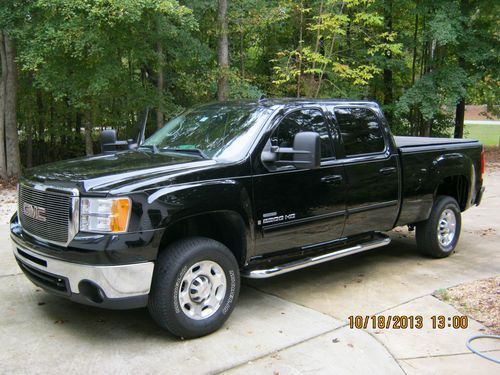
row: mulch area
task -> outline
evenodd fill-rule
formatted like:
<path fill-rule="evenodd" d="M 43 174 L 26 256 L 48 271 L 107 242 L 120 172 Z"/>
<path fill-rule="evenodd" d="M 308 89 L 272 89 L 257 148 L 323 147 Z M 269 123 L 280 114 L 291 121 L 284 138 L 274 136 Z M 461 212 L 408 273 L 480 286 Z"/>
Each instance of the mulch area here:
<path fill-rule="evenodd" d="M 500 147 L 494 146 L 485 146 L 484 150 L 485 150 L 486 169 L 486 173 L 487 173 L 491 171 L 496 171 L 500 170 Z"/>
<path fill-rule="evenodd" d="M 435 291 L 434 295 L 442 301 L 452 305 L 459 311 L 464 314 L 483 324 L 490 333 L 500 335 L 500 276 L 490 278 L 466 283 L 447 289 Z"/>
<path fill-rule="evenodd" d="M 0 181 L 0 224 L 8 224 L 11 217 L 17 208 L 17 194 L 16 187 L 15 183 L 10 181 L 7 183 Z"/>
<path fill-rule="evenodd" d="M 499 118 L 487 111 L 487 106 L 485 105 L 466 105 L 465 114 L 465 120 L 499 120 Z"/>

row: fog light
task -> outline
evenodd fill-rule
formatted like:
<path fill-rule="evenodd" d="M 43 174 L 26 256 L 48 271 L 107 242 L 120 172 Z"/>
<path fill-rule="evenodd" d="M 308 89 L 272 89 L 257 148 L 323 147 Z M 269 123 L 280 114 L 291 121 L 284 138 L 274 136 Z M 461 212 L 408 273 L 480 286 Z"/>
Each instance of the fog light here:
<path fill-rule="evenodd" d="M 90 301 L 96 303 L 101 303 L 104 301 L 105 295 L 102 289 L 98 285 L 91 281 L 87 280 L 83 280 L 79 282 L 78 287 L 80 294 L 82 295 Z"/>

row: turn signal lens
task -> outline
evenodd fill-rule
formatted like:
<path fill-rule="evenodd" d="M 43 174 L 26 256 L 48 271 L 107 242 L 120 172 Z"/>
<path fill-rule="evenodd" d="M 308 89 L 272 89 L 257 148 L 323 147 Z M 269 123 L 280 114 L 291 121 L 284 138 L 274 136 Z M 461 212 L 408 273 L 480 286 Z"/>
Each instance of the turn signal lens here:
<path fill-rule="evenodd" d="M 112 207 L 111 222 L 110 224 L 111 232 L 125 232 L 127 229 L 128 222 L 130 210 L 130 203 L 129 199 L 119 199 L 113 200 Z"/>
<path fill-rule="evenodd" d="M 483 179 L 483 177 L 485 170 L 485 157 L 484 148 L 481 153 L 481 164 L 480 169 L 481 179 Z"/>

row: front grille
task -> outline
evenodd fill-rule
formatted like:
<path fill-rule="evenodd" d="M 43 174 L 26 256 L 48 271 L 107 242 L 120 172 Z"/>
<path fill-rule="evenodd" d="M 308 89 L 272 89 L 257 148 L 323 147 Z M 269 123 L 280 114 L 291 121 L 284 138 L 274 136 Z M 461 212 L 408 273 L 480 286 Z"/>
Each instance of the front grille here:
<path fill-rule="evenodd" d="M 26 276 L 35 284 L 43 288 L 48 289 L 54 292 L 63 294 L 64 295 L 69 295 L 68 279 L 64 277 L 45 272 L 31 266 L 17 259 L 17 263 Z"/>
<path fill-rule="evenodd" d="M 67 192 L 37 190 L 20 184 L 19 189 L 19 203 L 18 212 L 21 224 L 23 228 L 27 233 L 46 240 L 63 244 L 67 243 L 69 235 L 69 223 L 71 218 L 72 202 L 72 198 L 71 193 Z M 33 206 L 37 210 L 42 209 L 40 215 L 33 215 Z"/>

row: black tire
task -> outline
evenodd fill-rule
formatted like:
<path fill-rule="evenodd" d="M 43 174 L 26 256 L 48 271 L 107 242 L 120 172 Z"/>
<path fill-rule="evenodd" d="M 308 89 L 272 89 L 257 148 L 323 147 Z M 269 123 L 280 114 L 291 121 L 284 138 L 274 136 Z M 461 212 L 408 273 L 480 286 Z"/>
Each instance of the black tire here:
<path fill-rule="evenodd" d="M 240 288 L 240 279 L 238 263 L 229 249 L 221 243 L 211 239 L 202 237 L 191 237 L 174 242 L 160 253 L 156 262 L 148 304 L 150 314 L 157 324 L 177 336 L 183 338 L 196 338 L 212 333 L 221 327 L 230 315 L 237 302 Z M 215 270 L 222 271 L 218 275 L 224 274 L 226 283 L 225 291 L 220 298 L 220 306 L 208 311 L 214 311 L 211 316 L 193 318 L 187 315 L 190 311 L 186 308 L 199 308 L 205 303 L 197 303 L 189 300 L 192 305 L 188 304 L 181 306 L 181 294 L 190 299 L 192 298 L 192 284 L 201 285 L 199 281 L 211 278 L 209 274 L 216 275 L 212 267 L 205 278 L 203 271 L 196 269 L 195 264 L 212 265 L 212 262 L 216 264 Z M 199 275 L 192 282 L 186 281 L 192 275 Z M 183 293 L 181 289 L 186 282 L 188 289 Z M 209 286 L 203 292 L 214 289 L 208 280 Z"/>
<path fill-rule="evenodd" d="M 454 251 L 459 239 L 461 228 L 461 213 L 460 208 L 457 202 L 454 198 L 447 196 L 438 196 L 435 202 L 429 218 L 425 221 L 421 222 L 416 225 L 416 239 L 418 249 L 423 253 L 435 258 L 443 258 L 449 256 Z M 440 233 L 445 233 L 450 226 L 445 226 L 450 220 L 452 215 L 455 220 L 454 236 L 446 238 L 442 234 L 441 238 Z M 447 217 L 441 217 L 446 210 Z M 442 218 L 445 223 L 441 222 Z M 445 230 L 443 232 L 439 229 Z"/>

